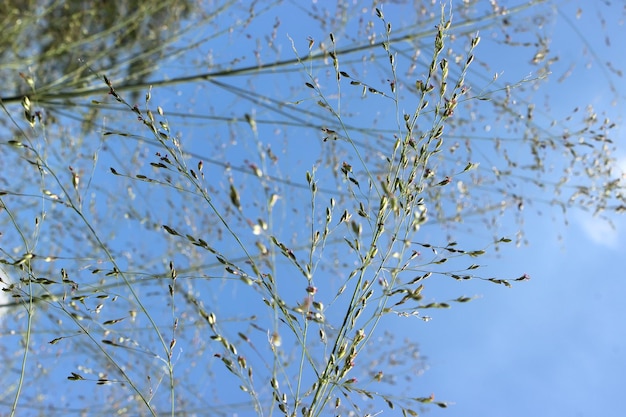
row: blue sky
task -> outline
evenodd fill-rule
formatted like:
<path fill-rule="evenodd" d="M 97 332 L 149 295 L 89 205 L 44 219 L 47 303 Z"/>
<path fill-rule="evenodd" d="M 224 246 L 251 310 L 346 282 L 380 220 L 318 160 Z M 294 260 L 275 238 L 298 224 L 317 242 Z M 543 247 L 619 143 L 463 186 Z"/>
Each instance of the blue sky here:
<path fill-rule="evenodd" d="M 514 254 L 492 262 L 494 269 L 506 273 L 512 269 L 523 269 L 533 276 L 531 280 L 513 289 L 497 288 L 472 288 L 482 297 L 463 308 L 438 313 L 432 326 L 425 326 L 422 347 L 432 367 L 423 376 L 425 386 L 433 385 L 440 398 L 450 399 L 457 404 L 449 410 L 433 411 L 432 415 L 503 415 L 512 416 L 533 414 L 545 416 L 574 415 L 619 415 L 619 392 L 623 382 L 625 336 L 620 322 L 625 310 L 620 300 L 624 286 L 616 259 L 621 256 L 619 248 L 609 249 L 592 241 L 576 223 L 566 231 L 562 244 L 540 232 L 534 233 L 536 239 L 531 246 L 515 250 Z M 536 219 L 534 224 L 549 230 L 554 226 L 544 219 Z"/>
<path fill-rule="evenodd" d="M 488 417 L 620 415 L 620 387 L 626 386 L 626 333 L 622 324 L 626 309 L 620 299 L 626 288 L 622 278 L 624 219 L 611 215 L 615 227 L 574 207 L 566 214 L 567 227 L 560 209 L 541 203 L 553 197 L 551 189 L 507 180 L 507 184 L 526 199 L 523 213 L 513 209 L 487 226 L 480 218 L 468 218 L 461 226 L 445 227 L 430 221 L 417 236 L 418 241 L 444 245 L 452 233 L 463 248 L 479 249 L 491 244 L 495 236 L 514 238 L 521 228 L 528 243 L 516 248 L 514 242 L 475 260 L 483 277 L 516 278 L 525 273 L 532 278 L 508 288 L 477 279 L 463 282 L 436 276 L 425 282 L 424 301 L 446 301 L 462 295 L 476 299 L 449 309 L 423 310 L 432 320 L 396 317 L 383 320 L 379 329 L 397 335 L 393 346 L 402 348 L 405 337 L 419 345 L 425 369 L 399 369 L 400 391 L 448 402 L 448 409 L 428 408 L 426 416 L 484 416 Z M 311 67 L 292 65 L 270 75 L 230 77 L 153 89 L 152 106 L 161 105 L 174 134 L 179 136 L 193 169 L 201 159 L 217 206 L 231 217 L 234 227 L 248 244 L 265 236 L 254 224 L 268 212 L 265 203 L 274 192 L 279 196 L 269 227 L 272 233 L 294 248 L 307 238 L 310 194 L 306 188 L 266 182 L 249 174 L 255 166 L 270 176 L 303 185 L 305 172 L 316 166 L 320 191 L 317 204 L 321 214 L 330 197 L 340 198 L 328 161 L 351 161 L 356 176 L 364 175 L 342 141 L 321 142 L 321 130 L 298 126 L 311 120 L 332 126 L 332 119 L 316 104 L 303 69 L 307 67 L 332 105 L 340 103 L 346 123 L 378 129 L 350 132 L 368 161 L 376 161 L 391 140 L 397 117 L 391 103 L 371 95 L 365 100 L 345 81 L 338 96 L 331 61 Z M 165 224 L 213 243 L 219 222 L 198 197 L 181 198 L 171 189 L 150 187 L 110 175 L 109 167 L 133 176 L 139 173 L 157 177 L 161 174 L 144 164 L 156 160 L 154 145 L 140 138 L 98 137 L 84 146 L 72 165 L 94 181 L 84 189 L 83 199 L 97 203 L 90 216 L 131 276 L 143 264 L 150 273 L 162 273 L 171 258 L 181 272 L 178 280 L 193 289 L 209 311 L 215 309 L 230 334 L 245 333 L 260 346 L 268 337 L 246 319 L 264 308 L 258 293 L 229 279 L 213 256 L 199 254 L 176 240 L 164 241 L 162 230 L 145 224 Z M 575 130 L 587 104 L 592 104 L 600 118 L 607 117 L 619 123 L 612 133 L 619 159 L 614 172 L 626 166 L 622 135 L 623 79 L 610 71 L 607 61 L 616 68 L 625 68 L 619 40 L 624 37 L 624 7 L 562 1 L 537 6 L 546 20 L 541 22 L 531 9 L 513 18 L 511 33 L 522 41 L 537 42 L 537 34 L 551 39 L 549 53 L 560 58 L 539 91 L 526 84 L 513 91 L 513 99 L 536 101 L 536 122 L 545 129 L 556 119 L 555 133 L 568 122 Z M 321 23 L 310 16 L 322 16 L 325 5 L 311 2 L 309 16 L 293 2 L 259 14 L 248 27 L 239 23 L 234 32 L 216 36 L 216 27 L 224 27 L 244 17 L 247 7 L 236 8 L 215 26 L 189 32 L 180 44 L 204 40 L 182 58 L 162 62 L 154 79 L 232 67 L 255 65 L 255 50 L 262 61 L 294 58 L 290 37 L 300 57 L 307 57 L 307 37 L 328 44 L 327 31 L 342 27 L 330 14 Z M 461 148 L 441 165 L 441 175 L 460 171 L 470 156 L 463 150 L 464 134 L 471 138 L 473 159 L 488 183 L 476 193 L 476 203 L 499 201 L 491 165 L 504 170 L 507 163 L 489 145 L 498 136 L 520 165 L 529 161 L 529 153 L 516 141 L 524 124 L 511 122 L 516 116 L 498 116 L 487 101 L 458 106 L 458 116 L 475 120 L 474 124 L 451 132 L 450 141 L 458 141 Z M 193 406 L 247 399 L 214 356 L 220 349 L 204 341 L 209 331 L 196 325 L 179 299 L 181 317 L 177 359 Z M 529 64 L 537 48 L 502 46 L 503 33 L 477 24 L 482 38 L 468 79 L 473 92 L 494 90 L 536 76 L 540 68 Z M 71 334 L 71 322 L 54 327 L 59 309 L 50 304 L 37 330 L 33 350 L 47 358 L 61 357 L 49 367 L 54 384 L 68 384 L 65 377 L 73 370 L 95 375 L 102 364 L 88 357 L 95 349 L 77 336 L 52 347 L 45 343 L 56 336 Z M 97 288 L 99 276 L 91 270 L 110 267 L 102 253 L 89 253 L 89 246 L 68 244 L 69 251 L 80 260 L 59 259 L 53 269 L 68 268 L 85 289 Z M 326 254 L 339 256 L 336 262 L 321 262 L 315 284 L 320 287 L 319 299 L 329 305 L 351 263 L 348 250 L 331 244 Z M 353 55 L 340 56 L 341 68 L 360 80 L 384 89 L 389 76 L 388 66 Z M 338 49 L 361 42 L 366 19 L 375 22 L 373 31 L 379 39 L 384 28 L 365 5 L 335 35 Z M 139 275 L 137 289 L 159 323 L 171 326 L 171 311 L 161 295 L 164 285 Z M 112 289 L 121 300 L 99 315 L 87 300 L 93 334 L 113 337 L 95 322 L 127 316 L 134 299 L 122 288 Z M 411 5 L 380 5 L 395 34 L 419 18 Z M 304 297 L 302 281 L 279 256 L 279 271 L 286 301 L 296 303 Z M 127 327 L 113 333 L 146 347 L 158 347 L 154 336 L 144 332 L 149 323 L 141 314 Z M 130 373 L 144 382 L 144 368 L 159 375 L 160 360 L 134 361 L 131 349 L 115 357 L 127 363 Z M 129 114 L 119 127 L 114 124 L 120 113 L 104 112 L 100 126 L 148 136 Z M 38 253 L 55 246 L 55 228 L 53 222 L 37 242 Z M 226 192 L 232 182 L 239 191 L 244 214 L 233 212 Z M 411 75 L 399 57 L 398 78 L 410 84 L 427 70 L 419 67 Z M 547 161 L 556 169 L 545 173 L 546 182 L 557 182 L 562 158 L 554 152 Z M 401 91 L 400 111 L 410 111 L 415 104 L 406 89 Z M 222 228 L 225 238 L 214 244 L 224 252 L 237 246 Z M 422 39 L 423 53 L 417 62 L 426 65 L 431 35 Z M 62 223 L 67 213 L 52 204 L 46 209 Z M 255 101 L 246 101 L 242 93 L 233 94 L 233 86 L 257 94 Z M 376 404 L 371 412 L 389 416 L 396 412 Z M 67 391 L 58 403 L 74 405 L 73 391 Z M 157 388 L 157 404 L 166 403 L 167 389 Z M 41 388 L 29 384 L 24 398 L 33 398 Z M 262 368 L 263 360 L 248 351 L 248 361 Z M 462 36 L 451 44 L 462 51 L 468 40 Z M 83 390 L 72 385 L 78 395 L 93 395 L 93 386 Z M 122 195 L 126 201 L 114 210 L 108 205 Z M 264 101 L 266 96 L 279 101 L 282 114 L 276 114 L 277 104 Z M 243 118 L 248 114 L 257 121 L 256 131 Z M 469 173 L 451 183 L 459 189 L 458 181 L 470 182 Z M 268 148 L 277 156 L 278 164 L 270 162 Z M 3 322 L 7 336 L 15 324 Z M 242 408 L 231 415 L 253 415 Z M 382 336 L 371 341 L 384 349 Z M 336 302 L 327 312 L 332 315 L 341 304 Z M 96 166 L 89 157 L 99 151 Z M 87 357 L 68 355 L 79 350 Z M 579 106 L 570 123 L 565 120 Z M 504 97 L 496 91 L 493 101 Z M 426 250 L 419 263 L 429 258 Z M 516 24 L 528 32 L 514 30 Z"/>

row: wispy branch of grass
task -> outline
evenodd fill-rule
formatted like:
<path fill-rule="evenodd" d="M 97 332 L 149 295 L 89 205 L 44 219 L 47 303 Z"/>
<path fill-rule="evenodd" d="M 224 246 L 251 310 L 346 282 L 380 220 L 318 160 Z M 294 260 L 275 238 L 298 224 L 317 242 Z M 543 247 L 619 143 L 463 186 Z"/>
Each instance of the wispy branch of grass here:
<path fill-rule="evenodd" d="M 28 135 L 7 110 L 4 104 L 0 102 L 2 108 L 13 124 L 21 134 L 23 141 L 19 146 L 34 156 L 34 162 L 43 178 L 43 171 L 51 177 L 62 192 L 66 205 L 72 209 L 97 243 L 99 248 L 104 252 L 117 276 L 121 277 L 126 287 L 143 313 L 150 322 L 153 329 L 163 347 L 167 358 L 168 346 L 163 337 L 159 328 L 135 290 L 133 285 L 122 271 L 115 258 L 83 212 L 79 204 L 57 175 L 55 169 L 48 165 L 45 158 L 31 141 Z M 156 416 L 155 411 L 150 405 L 149 401 L 122 369 L 122 367 L 113 360 L 111 363 L 116 366 L 128 383 L 136 392 L 152 415 Z M 77 324 L 105 355 L 108 360 L 112 360 L 101 344 L 84 328 L 74 319 Z M 28 261 L 35 255 L 25 239 L 24 244 L 27 251 L 19 262 Z M 173 368 L 170 360 L 168 360 L 168 367 L 170 374 L 170 380 L 174 381 Z M 29 303 L 32 308 L 32 286 L 29 285 Z M 35 125 L 35 120 L 30 118 L 31 127 Z M 29 309 L 29 329 L 32 313 Z M 43 129 L 45 134 L 45 124 L 41 124 Z M 15 225 L 16 230 L 20 230 L 19 225 Z M 44 216 L 38 221 L 44 221 Z"/>

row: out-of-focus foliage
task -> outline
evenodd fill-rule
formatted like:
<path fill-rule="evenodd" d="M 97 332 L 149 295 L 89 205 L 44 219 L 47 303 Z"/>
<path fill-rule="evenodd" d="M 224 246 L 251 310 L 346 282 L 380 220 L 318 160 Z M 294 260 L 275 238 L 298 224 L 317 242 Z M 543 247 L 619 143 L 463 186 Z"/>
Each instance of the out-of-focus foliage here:
<path fill-rule="evenodd" d="M 0 42 L 0 76 L 2 80 L 4 97 L 29 93 L 28 85 L 20 80 L 19 75 L 35 82 L 40 93 L 56 91 L 60 88 L 78 91 L 85 87 L 86 81 L 94 78 L 88 67 L 106 68 L 110 75 L 122 77 L 130 83 L 141 83 L 158 69 L 159 62 L 165 58 L 182 23 L 192 11 L 203 12 L 190 1 L 179 1 L 167 2 L 127 0 L 101 1 L 7 0 L 0 5 L 0 29 L 3 35 Z"/>

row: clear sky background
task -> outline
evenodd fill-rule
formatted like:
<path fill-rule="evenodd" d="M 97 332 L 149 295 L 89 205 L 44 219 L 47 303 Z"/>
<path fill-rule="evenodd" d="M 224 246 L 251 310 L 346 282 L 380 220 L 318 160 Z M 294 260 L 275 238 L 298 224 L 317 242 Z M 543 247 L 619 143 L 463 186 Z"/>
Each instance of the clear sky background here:
<path fill-rule="evenodd" d="M 435 222 L 426 225 L 419 236 L 422 242 L 445 244 L 448 233 L 453 233 L 463 247 L 483 248 L 497 235 L 514 238 L 522 227 L 525 241 L 517 248 L 513 242 L 478 259 L 482 276 L 515 279 L 526 272 L 532 279 L 507 287 L 476 279 L 464 282 L 436 276 L 425 283 L 425 301 L 446 301 L 462 295 L 476 297 L 471 302 L 422 312 L 432 318 L 430 322 L 414 317 L 382 320 L 380 338 L 371 341 L 384 350 L 383 330 L 396 334 L 394 346 L 417 342 L 422 357 L 417 368 L 407 366 L 398 371 L 398 391 L 448 402 L 449 408 L 428 407 L 424 413 L 434 417 L 621 416 L 623 389 L 626 385 L 626 305 L 623 301 L 626 221 L 610 214 L 614 226 L 573 206 L 564 217 L 560 209 L 543 203 L 553 196 L 522 181 L 516 188 L 526 197 L 522 225 L 518 221 L 520 213 L 507 214 L 488 227 L 479 220 L 468 219 L 462 227 L 442 230 Z M 300 129 L 292 117 L 303 115 L 291 109 L 317 109 L 301 65 L 295 64 L 268 76 L 242 76 L 203 82 L 154 88 L 152 106 L 160 105 L 186 150 L 192 152 L 190 166 L 205 160 L 205 175 L 216 189 L 228 189 L 230 179 L 240 188 L 242 204 L 249 209 L 245 216 L 233 218 L 244 239 L 256 239 L 254 214 L 267 196 L 253 177 L 236 170 L 261 164 L 258 146 L 270 146 L 281 165 L 263 167 L 272 175 L 302 185 L 305 171 L 318 164 L 320 188 L 333 188 L 332 175 L 323 170 L 325 158 L 333 157 L 319 130 Z M 519 38 L 532 43 L 543 37 L 548 38 L 550 55 L 560 58 L 539 91 L 523 87 L 514 91 L 519 100 L 534 100 L 538 122 L 548 129 L 552 120 L 563 122 L 578 107 L 574 120 L 592 103 L 599 118 L 608 117 L 618 124 L 611 134 L 621 161 L 626 161 L 623 139 L 624 79 L 610 68 L 626 69 L 624 45 L 626 11 L 620 2 L 554 1 L 540 5 L 542 20 L 531 10 L 513 18 L 512 35 L 517 25 L 524 26 Z M 361 21 L 373 20 L 379 37 L 383 29 L 368 3 L 351 15 L 344 27 L 322 12 L 335 9 L 320 1 L 301 6 L 297 1 L 264 10 L 248 25 L 243 23 L 249 4 L 238 5 L 211 26 L 189 31 L 179 44 L 200 43 L 183 56 L 161 62 L 154 80 L 231 66 L 239 69 L 263 61 L 294 58 L 290 37 L 300 56 L 307 56 L 307 37 L 328 43 L 328 31 L 337 26 L 346 30 L 335 33 L 338 48 L 362 42 Z M 214 218 L 182 199 L 176 207 L 154 204 L 176 195 L 170 191 L 140 186 L 127 188 L 110 176 L 109 166 L 135 174 L 129 155 L 146 162 L 154 160 L 152 147 L 109 135 L 92 146 L 101 152 L 90 193 L 107 186 L 112 195 L 126 195 L 130 204 L 157 224 L 176 224 L 201 237 Z M 482 38 L 473 70 L 467 77 L 473 92 L 494 90 L 536 75 L 540 68 L 530 64 L 537 47 L 503 47 L 502 32 L 475 24 Z M 198 267 L 197 259 L 177 245 L 167 246 L 154 230 L 138 232 L 132 216 L 97 205 L 99 231 L 111 232 L 111 246 L 121 247 L 130 270 L 146 248 L 153 272 L 170 262 L 160 253 L 167 248 L 181 251 L 174 256 L 177 268 Z M 207 369 L 203 360 L 219 351 L 180 336 L 180 363 L 195 405 L 246 400 L 233 379 L 223 378 L 221 363 L 214 359 Z M 459 118 L 476 111 L 476 125 L 467 130 L 481 174 L 489 176 L 492 166 L 503 164 L 486 141 L 494 137 L 514 138 L 521 133 L 509 131 L 506 118 L 498 119 L 487 101 L 474 107 L 458 106 Z M 181 283 L 188 277 L 208 307 L 219 309 L 220 317 L 246 317 L 259 312 L 258 294 L 223 282 L 219 291 L 190 272 L 179 277 Z M 33 348 L 40 360 L 57 361 L 49 368 L 55 384 L 67 384 L 66 376 L 80 364 L 69 344 L 49 346 L 45 342 L 58 335 L 52 307 L 42 320 L 41 341 Z M 276 206 L 274 231 L 295 245 L 310 194 L 306 189 L 279 185 L 284 193 Z M 357 126 L 371 124 L 382 131 L 395 127 L 395 108 L 384 109 L 370 96 L 367 100 L 343 99 L 342 108 L 348 122 Z M 377 86 L 386 86 L 387 67 L 350 56 L 340 67 Z M 414 4 L 383 4 L 379 6 L 397 34 L 416 17 Z M 147 279 L 138 285 L 148 305 L 156 308 L 155 318 L 167 322 L 169 310 L 161 308 L 158 292 Z M 280 101 L 283 115 L 274 114 L 276 103 L 246 101 L 231 88 L 235 87 Z M 133 114 L 119 127 L 114 113 L 104 113 L 101 126 L 132 130 Z M 322 82 L 333 77 L 331 61 L 310 70 Z M 9 321 L 2 322 L 7 348 L 19 345 Z M 340 280 L 319 280 L 320 296 L 337 290 Z M 409 83 L 427 71 L 418 67 L 410 77 L 400 61 L 398 75 Z M 86 261 L 72 274 L 87 279 L 97 262 Z M 294 300 L 302 299 L 301 281 L 284 285 Z M 259 143 L 243 119 L 246 113 L 257 120 Z M 205 277 L 215 274 L 214 257 L 206 257 Z M 510 140 L 511 155 L 525 161 L 528 157 Z M 323 93 L 336 100 L 336 86 L 321 84 Z M 399 413 L 382 406 L 371 411 L 392 416 Z M 250 328 L 234 319 L 232 334 Z M 402 104 L 410 112 L 411 96 L 404 91 Z M 477 2 L 476 10 L 491 10 L 487 0 Z M 364 147 L 367 157 L 376 159 L 378 150 Z M 502 1 L 499 6 L 512 9 L 519 2 Z M 69 392 L 58 404 L 73 405 Z M 243 407 L 231 415 L 253 415 Z M 554 153 L 549 163 L 559 166 L 559 154 Z M 322 192 L 319 199 L 325 203 L 333 192 Z M 238 21 L 232 34 L 220 31 Z M 321 275 L 343 270 L 335 264 L 336 269 L 320 270 Z M 91 385 L 81 401 L 91 402 Z M 479 194 L 497 200 L 489 188 Z M 182 317 L 180 329 L 194 329 Z M 106 401 L 106 392 L 100 391 L 95 401 Z M 457 130 L 449 140 L 464 141 Z M 425 47 L 433 44 L 431 35 L 421 42 Z M 368 136 L 356 130 L 353 140 Z M 85 342 L 82 352 L 88 355 L 92 351 Z M 69 247 L 78 258 L 81 247 Z M 265 122 L 286 120 L 294 125 Z M 57 270 L 71 262 L 60 260 Z M 236 169 L 225 171 L 225 161 Z M 195 338 L 206 339 L 207 333 L 199 333 Z M 290 273 L 283 263 L 278 271 Z M 41 387 L 25 393 L 32 397 Z M 427 48 L 421 62 L 428 62 Z M 616 172 L 626 166 L 618 161 Z M 489 83 L 497 72 L 498 82 Z"/>

